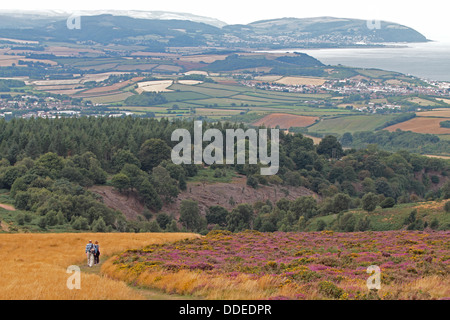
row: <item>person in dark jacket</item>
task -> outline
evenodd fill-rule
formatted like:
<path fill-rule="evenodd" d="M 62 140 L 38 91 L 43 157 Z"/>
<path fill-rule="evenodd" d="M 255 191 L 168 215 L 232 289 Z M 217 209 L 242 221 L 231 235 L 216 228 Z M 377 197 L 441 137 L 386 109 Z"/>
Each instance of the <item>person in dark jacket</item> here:
<path fill-rule="evenodd" d="M 95 241 L 94 248 L 94 265 L 99 264 L 100 249 L 98 241 Z"/>

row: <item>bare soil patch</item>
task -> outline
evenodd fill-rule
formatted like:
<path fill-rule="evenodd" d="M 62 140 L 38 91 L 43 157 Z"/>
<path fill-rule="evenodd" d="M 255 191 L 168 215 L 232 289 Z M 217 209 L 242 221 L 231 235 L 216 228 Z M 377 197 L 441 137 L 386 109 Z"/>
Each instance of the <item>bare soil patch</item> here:
<path fill-rule="evenodd" d="M 199 182 L 189 182 L 187 185 L 187 190 L 180 193 L 173 203 L 164 205 L 161 211 L 172 215 L 173 217 L 178 218 L 181 201 L 186 200 L 193 200 L 197 201 L 201 213 L 205 216 L 207 207 L 218 205 L 230 210 L 239 204 L 246 203 L 252 204 L 258 201 L 265 201 L 269 200 L 274 203 L 283 198 L 293 200 L 301 196 L 311 196 L 318 197 L 315 193 L 310 190 L 303 187 L 282 186 L 268 185 L 260 185 L 255 189 L 246 185 L 246 177 L 234 178 L 231 183 L 216 183 L 212 184 Z M 104 204 L 111 208 L 121 211 L 128 219 L 134 220 L 143 213 L 144 208 L 143 204 L 139 201 L 136 193 L 132 192 L 127 195 L 121 194 L 109 186 L 93 186 L 89 190 L 102 196 Z"/>

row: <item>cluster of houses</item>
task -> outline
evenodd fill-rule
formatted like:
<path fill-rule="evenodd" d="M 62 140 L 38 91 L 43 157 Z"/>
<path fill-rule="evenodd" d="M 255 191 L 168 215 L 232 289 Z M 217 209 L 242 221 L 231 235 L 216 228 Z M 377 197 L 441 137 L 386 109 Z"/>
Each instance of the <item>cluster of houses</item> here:
<path fill-rule="evenodd" d="M 4 118 L 8 120 L 14 117 L 17 118 L 35 118 L 39 117 L 44 118 L 71 117 L 75 117 L 83 115 L 92 116 L 103 116 L 107 115 L 111 117 L 120 117 L 134 114 L 126 111 L 118 111 L 114 113 L 99 113 L 85 106 L 73 105 L 70 100 L 59 100 L 53 97 L 38 98 L 40 97 L 27 94 L 12 96 L 0 97 L 0 118 Z"/>
<path fill-rule="evenodd" d="M 291 92 L 315 94 L 332 92 L 341 94 L 344 96 L 349 96 L 359 94 L 368 94 L 371 99 L 377 99 L 384 98 L 388 96 L 394 96 L 420 95 L 450 97 L 450 83 L 444 82 L 431 82 L 426 80 L 422 80 L 426 85 L 412 85 L 394 80 L 382 82 L 370 81 L 365 80 L 355 77 L 356 78 L 329 80 L 320 85 L 308 84 L 310 85 L 288 85 L 271 82 L 258 81 L 249 79 L 243 80 L 240 83 L 246 86 L 265 90 L 285 92 Z M 377 113 L 381 111 L 400 111 L 403 106 L 396 104 L 370 102 L 364 105 L 357 105 L 349 104 L 353 110 L 362 112 Z"/>
<path fill-rule="evenodd" d="M 369 102 L 368 105 L 365 106 L 355 107 L 354 110 L 362 112 L 374 113 L 378 113 L 381 110 L 389 110 L 393 111 L 398 110 L 400 111 L 401 110 L 401 106 L 399 105 L 385 104 L 376 104 L 372 102 Z"/>
<path fill-rule="evenodd" d="M 405 95 L 420 94 L 427 95 L 450 96 L 450 93 L 447 87 L 442 84 L 438 85 L 429 84 L 428 86 L 415 86 L 406 84 L 390 83 L 386 81 L 382 83 L 349 79 L 343 80 L 331 80 L 324 83 L 321 87 L 325 89 L 348 95 L 351 94 L 362 94 L 366 93 L 373 94 L 371 93 L 379 94 L 377 93 L 400 95 Z"/>

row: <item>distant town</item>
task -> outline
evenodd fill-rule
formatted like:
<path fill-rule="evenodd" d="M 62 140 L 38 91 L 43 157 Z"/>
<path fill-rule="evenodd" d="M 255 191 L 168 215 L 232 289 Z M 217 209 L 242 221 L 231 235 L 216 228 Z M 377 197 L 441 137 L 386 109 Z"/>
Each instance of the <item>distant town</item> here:
<path fill-rule="evenodd" d="M 421 79 L 422 84 L 413 86 L 408 83 L 403 83 L 397 80 L 386 81 L 381 83 L 376 81 L 369 81 L 356 77 L 354 78 L 329 80 L 320 85 L 314 84 L 304 84 L 300 85 L 296 84 L 287 85 L 274 82 L 268 82 L 252 80 L 242 80 L 241 84 L 246 86 L 264 90 L 295 93 L 310 94 L 316 94 L 331 93 L 340 95 L 343 97 L 350 97 L 356 95 L 365 95 L 372 99 L 382 99 L 393 96 L 407 96 L 420 95 L 435 97 L 450 98 L 450 82 L 438 82 Z M 363 106 L 354 107 L 348 102 L 348 107 L 356 111 L 371 113 L 376 113 L 380 110 L 388 110 L 399 111 L 403 108 L 401 104 L 368 102 Z M 341 104 L 338 99 L 330 99 L 326 102 L 334 105 Z M 311 100 L 313 101 L 305 101 L 306 104 L 323 104 L 323 101 Z"/>

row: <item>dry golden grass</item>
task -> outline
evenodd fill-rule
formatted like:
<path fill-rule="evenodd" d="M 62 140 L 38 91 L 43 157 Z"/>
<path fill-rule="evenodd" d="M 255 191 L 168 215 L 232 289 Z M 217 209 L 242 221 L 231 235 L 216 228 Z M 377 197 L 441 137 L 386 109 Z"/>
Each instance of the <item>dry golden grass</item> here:
<path fill-rule="evenodd" d="M 173 80 L 159 80 L 157 81 L 151 81 L 139 82 L 138 84 L 138 88 L 135 90 L 139 93 L 146 92 L 169 92 L 173 90 L 167 89 L 167 88 L 171 86 L 173 84 Z"/>
<path fill-rule="evenodd" d="M 85 246 L 88 240 L 98 240 L 101 247 L 102 258 L 130 248 L 139 248 L 151 244 L 161 243 L 188 238 L 198 237 L 198 235 L 182 233 L 113 233 L 97 234 L 87 233 L 65 234 L 0 234 L 0 300 L 33 300 L 48 299 L 52 300 L 93 299 L 144 299 L 142 296 L 122 282 L 94 274 L 82 272 L 81 277 L 81 289 L 68 290 L 67 281 L 72 274 L 67 273 L 67 268 L 72 265 L 83 267 L 86 263 Z"/>
<path fill-rule="evenodd" d="M 316 283 L 312 284 L 308 283 L 300 285 L 288 280 L 283 281 L 278 278 L 267 275 L 257 278 L 240 272 L 234 278 L 226 275 L 213 274 L 197 271 L 181 270 L 175 273 L 159 270 L 148 270 L 139 274 L 126 269 L 118 270 L 117 266 L 113 264 L 112 259 L 105 262 L 102 267 L 102 272 L 115 279 L 145 287 L 159 289 L 171 294 L 188 295 L 201 299 L 216 300 L 263 300 L 275 297 L 287 297 L 294 299 L 316 300 L 324 298 Z M 379 298 L 386 300 L 439 299 L 450 296 L 450 278 L 433 275 L 417 279 L 412 282 L 401 283 L 383 284 L 377 294 Z M 363 299 L 367 292 L 366 280 L 345 278 L 338 285 L 345 291 L 361 292 L 361 297 L 357 296 L 353 299 Z M 349 299 L 348 293 L 339 298 L 344 300 Z"/>
<path fill-rule="evenodd" d="M 433 118 L 421 117 L 417 117 L 412 119 L 405 122 L 399 123 L 392 126 L 386 128 L 386 130 L 391 131 L 395 131 L 399 129 L 403 131 L 410 131 L 418 133 L 441 134 L 450 134 L 450 128 L 444 128 L 440 127 L 440 122 L 447 120 L 443 118 Z"/>
<path fill-rule="evenodd" d="M 191 80 L 178 80 L 178 83 L 186 85 L 194 85 L 198 84 L 203 83 L 203 81 Z"/>
<path fill-rule="evenodd" d="M 192 74 L 203 75 L 208 76 L 208 72 L 204 71 L 194 70 L 190 70 L 192 71 L 189 71 L 183 74 L 188 75 L 194 75 Z"/>
<path fill-rule="evenodd" d="M 419 117 L 433 117 L 446 118 L 450 118 L 450 109 L 446 108 L 438 108 L 440 109 L 435 109 L 431 111 L 426 111 L 418 112 L 415 114 Z M 442 119 L 442 121 L 443 121 L 448 119 Z"/>
<path fill-rule="evenodd" d="M 155 271 L 146 271 L 138 275 L 136 273 L 125 270 L 117 270 L 117 266 L 113 264 L 111 260 L 107 260 L 102 266 L 102 272 L 108 275 L 112 278 L 130 283 L 135 283 L 140 286 L 160 289 L 170 294 L 191 295 L 200 299 L 217 300 L 258 300 L 267 299 L 274 296 L 289 296 L 294 297 L 297 291 L 296 285 L 288 283 L 283 283 L 277 278 L 267 275 L 257 279 L 249 275 L 241 273 L 232 278 L 225 275 L 211 274 L 198 271 L 181 270 L 175 273 L 167 272 L 159 270 Z M 310 298 L 313 298 L 314 292 L 312 292 Z"/>

